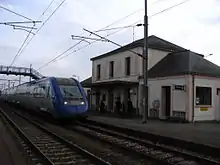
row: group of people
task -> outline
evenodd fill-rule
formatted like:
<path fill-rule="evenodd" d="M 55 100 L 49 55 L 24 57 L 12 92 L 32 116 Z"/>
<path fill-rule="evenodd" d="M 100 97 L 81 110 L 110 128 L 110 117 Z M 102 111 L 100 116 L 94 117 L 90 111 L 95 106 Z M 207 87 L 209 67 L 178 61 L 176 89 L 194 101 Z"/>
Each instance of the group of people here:
<path fill-rule="evenodd" d="M 114 112 L 120 116 L 127 116 L 131 117 L 133 113 L 133 106 L 132 101 L 128 98 L 127 102 L 127 106 L 125 102 L 121 102 L 120 97 L 117 97 L 116 102 L 115 100 Z M 99 108 L 101 113 L 104 113 L 107 109 L 106 105 L 105 104 L 104 99 L 101 100 L 100 108 Z"/>

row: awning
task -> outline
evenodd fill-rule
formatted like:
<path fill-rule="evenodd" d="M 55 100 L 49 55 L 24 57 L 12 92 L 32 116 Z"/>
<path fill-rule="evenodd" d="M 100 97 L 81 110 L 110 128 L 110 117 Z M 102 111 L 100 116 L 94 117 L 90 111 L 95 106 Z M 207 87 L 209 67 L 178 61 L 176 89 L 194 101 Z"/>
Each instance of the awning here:
<path fill-rule="evenodd" d="M 112 80 L 114 81 L 110 81 L 100 82 L 92 83 L 84 84 L 83 87 L 87 87 L 91 88 L 94 87 L 108 87 L 123 86 L 132 86 L 140 84 L 138 82 L 124 81 L 116 80 Z"/>

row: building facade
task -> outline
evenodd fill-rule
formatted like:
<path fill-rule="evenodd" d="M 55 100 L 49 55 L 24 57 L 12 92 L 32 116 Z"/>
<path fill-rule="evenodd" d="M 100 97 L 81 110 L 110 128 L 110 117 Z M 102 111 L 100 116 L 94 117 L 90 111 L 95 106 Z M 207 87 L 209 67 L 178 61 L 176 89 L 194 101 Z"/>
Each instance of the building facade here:
<path fill-rule="evenodd" d="M 155 36 L 150 36 L 148 40 L 148 70 L 149 78 L 148 82 L 149 86 L 149 105 L 148 116 L 151 117 L 163 119 L 172 118 L 180 118 L 189 121 L 214 120 L 220 120 L 220 97 L 220 68 L 208 61 L 201 55 L 190 51 L 162 39 Z M 123 47 L 91 59 L 92 63 L 92 78 L 90 78 L 90 82 L 82 83 L 84 87 L 90 88 L 90 104 L 92 108 L 98 110 L 100 106 L 100 102 L 103 100 L 106 106 L 106 111 L 114 112 L 116 100 L 119 99 L 123 105 L 122 111 L 126 112 L 127 110 L 128 100 L 130 100 L 134 108 L 132 114 L 135 115 L 142 115 L 143 111 L 143 100 L 144 96 L 143 83 L 143 58 L 129 51 L 132 50 L 142 55 L 143 50 L 143 39 L 141 39 Z"/>

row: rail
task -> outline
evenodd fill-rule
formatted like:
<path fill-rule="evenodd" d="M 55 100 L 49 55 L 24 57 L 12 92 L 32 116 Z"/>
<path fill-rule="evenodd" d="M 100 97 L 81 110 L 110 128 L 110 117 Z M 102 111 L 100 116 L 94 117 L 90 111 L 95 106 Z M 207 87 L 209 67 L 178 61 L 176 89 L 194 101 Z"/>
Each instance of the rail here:
<path fill-rule="evenodd" d="M 122 133 L 122 131 L 119 131 L 115 129 L 111 129 L 98 125 L 97 123 L 93 125 L 91 122 L 88 124 L 80 122 L 76 123 L 82 127 L 89 129 L 86 131 L 88 135 L 92 131 L 94 135 L 96 131 L 97 132 L 97 136 L 101 137 L 101 138 L 116 139 L 111 141 L 117 142 L 117 138 L 119 143 L 125 146 L 127 142 L 131 146 L 132 146 L 133 150 L 136 150 L 136 148 L 142 148 L 142 151 L 146 151 L 147 149 L 152 151 L 148 153 L 148 155 L 164 162 L 164 161 L 172 164 L 176 164 L 175 160 L 179 161 L 178 163 L 185 161 L 193 162 L 206 165 L 218 165 L 220 164 L 220 160 L 215 158 L 207 157 L 207 156 L 192 152 L 185 150 L 181 148 L 178 148 L 167 146 L 160 144 L 156 144 L 146 140 Z M 169 160 L 171 157 L 172 161 Z M 81 130 L 79 131 L 83 131 L 85 130 Z"/>
<path fill-rule="evenodd" d="M 35 122 L 30 120 L 27 118 L 16 112 L 11 113 L 11 111 L 6 114 L 1 108 L 0 110 L 0 114 L 5 117 L 5 118 L 13 127 L 25 140 L 41 157 L 46 163 L 51 165 L 54 164 L 95 164 L 109 165 L 111 164 L 107 162 L 87 151 L 76 144 L 70 142 L 64 139 L 56 134 L 51 132 L 47 129 L 41 125 Z"/>

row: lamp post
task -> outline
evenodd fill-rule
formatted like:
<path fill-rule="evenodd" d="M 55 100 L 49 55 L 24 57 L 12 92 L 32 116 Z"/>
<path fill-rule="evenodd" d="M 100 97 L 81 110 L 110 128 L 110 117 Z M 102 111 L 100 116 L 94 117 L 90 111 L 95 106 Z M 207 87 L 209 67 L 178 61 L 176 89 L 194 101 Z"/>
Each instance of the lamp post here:
<path fill-rule="evenodd" d="M 143 65 L 145 66 L 143 66 L 144 82 L 144 89 L 145 97 L 143 99 L 144 108 L 143 115 L 143 119 L 142 123 L 146 123 L 147 122 L 148 114 L 148 24 L 147 7 L 147 0 L 145 0 L 145 7 L 144 24 L 144 43 L 143 58 L 144 56 L 143 61 Z"/>

